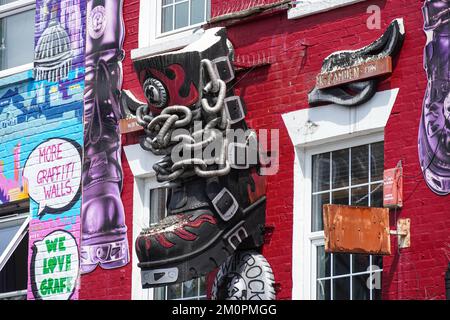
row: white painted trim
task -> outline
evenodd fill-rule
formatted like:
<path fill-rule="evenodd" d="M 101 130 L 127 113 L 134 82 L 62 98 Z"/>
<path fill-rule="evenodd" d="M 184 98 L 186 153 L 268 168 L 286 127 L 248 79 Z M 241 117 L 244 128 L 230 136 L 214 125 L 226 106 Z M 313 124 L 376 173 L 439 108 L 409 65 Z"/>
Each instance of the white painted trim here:
<path fill-rule="evenodd" d="M 134 177 L 133 194 L 133 225 L 132 229 L 133 234 L 132 257 L 132 300 L 153 300 L 153 289 L 143 289 L 141 283 L 141 269 L 137 266 L 138 260 L 134 244 L 142 229 L 149 226 L 149 217 L 148 198 L 150 194 L 150 189 L 156 188 L 161 185 L 156 181 L 155 173 L 152 166 L 162 158 L 161 156 L 155 156 L 150 152 L 143 150 L 139 144 L 124 146 L 124 151 Z"/>
<path fill-rule="evenodd" d="M 25 296 L 27 295 L 27 291 L 26 289 L 24 290 L 20 290 L 11 292 L 1 293 L 0 294 L 0 300 L 6 299 L 9 298 L 14 298 L 20 296 Z"/>
<path fill-rule="evenodd" d="M 149 177 L 155 175 L 155 171 L 153 169 L 153 165 L 163 158 L 163 156 L 157 156 L 150 152 L 143 150 L 139 143 L 134 145 L 130 145 L 124 146 L 124 151 L 134 177 L 144 178 Z"/>
<path fill-rule="evenodd" d="M 29 63 L 27 64 L 26 64 L 3 70 L 0 70 L 0 78 L 2 78 L 17 74 L 22 72 L 32 70 L 34 65 L 33 63 Z"/>
<path fill-rule="evenodd" d="M 183 48 L 196 41 L 200 39 L 203 34 L 203 29 L 199 32 L 193 33 L 186 36 L 175 39 L 169 40 L 155 44 L 150 46 L 134 49 L 131 52 L 131 58 L 133 61 L 138 60 L 159 54 L 176 50 Z"/>
<path fill-rule="evenodd" d="M 161 23 L 161 8 L 160 4 L 161 0 L 147 0 L 145 1 L 140 1 L 139 30 L 138 35 L 138 49 L 132 50 L 131 55 L 132 60 L 142 59 L 150 56 L 175 50 L 182 48 L 199 39 L 202 33 L 203 29 L 200 28 L 203 23 L 196 24 L 182 29 L 172 31 L 164 34 L 160 34 L 158 27 Z"/>
<path fill-rule="evenodd" d="M 12 217 L 13 218 L 0 219 L 0 224 L 5 223 L 10 221 L 24 219 L 19 229 L 9 243 L 0 257 L 0 271 L 1 271 L 24 237 L 28 231 L 28 227 L 30 219 L 29 213 L 24 213 L 26 214 L 22 214 Z"/>
<path fill-rule="evenodd" d="M 318 233 L 311 233 L 311 156 L 315 154 L 372 143 L 384 140 L 384 130 L 390 115 L 399 90 L 395 89 L 378 93 L 366 104 L 352 108 L 335 105 L 304 109 L 282 115 L 283 119 L 295 148 L 294 171 L 293 235 L 292 252 L 292 300 L 309 300 L 315 298 L 314 287 L 311 283 L 312 268 L 314 264 L 311 260 L 312 256 L 311 247 L 311 240 L 320 238 Z M 317 126 L 308 125 L 309 120 Z"/>
<path fill-rule="evenodd" d="M 293 145 L 298 147 L 301 146 L 305 147 L 329 142 L 338 141 L 351 135 L 353 136 L 363 135 L 383 130 L 386 125 L 397 97 L 399 89 L 393 89 L 379 92 L 368 102 L 362 105 L 355 107 L 348 107 L 336 105 L 330 105 L 299 110 L 282 115 Z"/>
<path fill-rule="evenodd" d="M 366 1 L 367 0 L 306 0 L 302 1 L 294 1 L 296 6 L 288 10 L 288 19 L 296 19 L 316 14 L 328 11 L 339 8 L 345 6 L 350 5 L 361 2 Z"/>
<path fill-rule="evenodd" d="M 2 18 L 32 9 L 36 8 L 36 0 L 19 0 L 3 5 L 0 6 L 0 18 Z"/>

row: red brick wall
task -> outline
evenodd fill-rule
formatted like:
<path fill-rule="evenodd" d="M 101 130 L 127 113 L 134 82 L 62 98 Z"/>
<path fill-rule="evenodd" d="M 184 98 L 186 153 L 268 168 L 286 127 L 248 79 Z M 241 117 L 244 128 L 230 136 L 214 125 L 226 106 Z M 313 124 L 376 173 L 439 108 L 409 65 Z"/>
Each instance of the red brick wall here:
<path fill-rule="evenodd" d="M 294 151 L 281 117 L 284 113 L 308 107 L 307 94 L 314 85 L 315 77 L 324 58 L 336 50 L 356 49 L 371 42 L 380 35 L 393 19 L 403 17 L 405 21 L 407 37 L 393 76 L 382 83 L 379 90 L 401 88 L 386 129 L 385 142 L 385 168 L 394 167 L 399 160 L 403 161 L 405 178 L 404 183 L 405 205 L 398 213 L 398 217 L 409 217 L 412 221 L 412 247 L 401 251 L 401 255 L 396 255 L 396 241 L 393 237 L 393 256 L 384 258 L 383 295 L 384 299 L 444 299 L 444 274 L 450 249 L 450 218 L 448 211 L 450 196 L 440 197 L 429 191 L 420 173 L 417 151 L 417 134 L 426 82 L 426 76 L 423 70 L 423 47 L 425 43 L 425 36 L 422 30 L 421 1 L 391 0 L 375 0 L 296 20 L 288 20 L 285 11 L 260 20 L 229 26 L 228 33 L 235 47 L 237 56 L 244 62 L 270 57 L 272 64 L 268 67 L 255 68 L 251 73 L 240 72 L 237 88 L 246 101 L 248 112 L 247 120 L 252 128 L 280 128 L 280 172 L 275 176 L 269 177 L 267 195 L 267 224 L 276 227 L 270 243 L 264 246 L 263 252 L 274 270 L 276 282 L 281 284 L 277 299 L 291 299 L 293 180 Z M 118 270 L 105 271 L 98 269 L 91 274 L 82 276 L 81 299 L 129 299 L 131 295 L 131 263 L 126 267 Z M 125 0 L 125 17 L 127 32 L 125 47 L 127 54 L 124 64 L 124 88 L 140 92 L 130 61 L 130 49 L 137 48 L 139 0 Z M 123 154 L 124 183 L 123 198 L 126 210 L 126 221 L 129 228 L 130 250 L 132 245 L 132 202 L 133 178 Z M 367 30 L 366 21 L 369 16 L 366 12 L 367 5 L 378 4 L 382 9 L 382 30 Z M 122 138 L 125 145 L 137 143 L 136 134 Z M 212 0 L 213 13 L 215 4 L 224 2 Z"/>
<path fill-rule="evenodd" d="M 432 193 L 426 186 L 420 172 L 417 151 L 417 135 L 424 93 L 426 86 L 426 75 L 423 69 L 423 49 L 426 39 L 422 29 L 421 1 L 380 0 L 362 3 L 296 20 L 287 20 L 286 12 L 228 27 L 228 33 L 242 61 L 251 61 L 253 57 L 271 56 L 272 66 L 257 68 L 245 77 L 241 75 L 241 79 L 237 87 L 245 100 L 249 111 L 247 120 L 252 128 L 279 128 L 281 140 L 280 147 L 280 174 L 269 178 L 267 196 L 268 200 L 267 215 L 268 224 L 275 225 L 275 230 L 271 243 L 264 246 L 264 254 L 273 268 L 276 281 L 282 286 L 277 298 L 290 299 L 291 293 L 293 170 L 293 149 L 281 118 L 283 113 L 307 107 L 307 94 L 314 85 L 315 78 L 325 57 L 331 53 L 340 50 L 355 49 L 374 41 L 394 18 L 404 17 L 407 37 L 393 76 L 381 84 L 379 90 L 401 88 L 386 130 L 385 143 L 385 168 L 394 167 L 399 159 L 403 161 L 405 178 L 404 193 L 406 201 L 403 209 L 398 212 L 398 217 L 409 217 L 412 221 L 412 247 L 402 251 L 400 257 L 396 253 L 396 241 L 393 237 L 393 255 L 384 259 L 383 294 L 384 299 L 431 299 L 444 298 L 444 275 L 447 265 L 445 250 L 450 254 L 450 219 L 449 212 L 450 196 L 440 197 Z M 368 6 L 375 4 L 382 8 L 382 30 L 369 30 L 365 24 L 369 15 L 366 11 Z"/>
<path fill-rule="evenodd" d="M 131 300 L 132 268 L 132 260 L 128 265 L 122 268 L 110 270 L 104 270 L 98 267 L 94 272 L 81 276 L 81 286 L 79 295 L 80 299 L 111 300 Z M 139 0 L 124 0 L 123 13 L 126 27 L 126 33 L 124 47 L 126 54 L 123 64 L 123 72 L 124 80 L 123 89 L 135 89 L 132 91 L 138 91 L 134 87 L 138 82 L 132 67 L 131 54 L 131 50 L 138 47 L 139 4 Z M 133 193 L 133 175 L 130 169 L 124 152 L 122 150 L 122 164 L 124 176 L 124 181 L 122 195 L 122 200 L 125 208 L 126 222 L 128 229 L 129 252 L 132 256 L 132 251 L 133 241 L 132 237 Z M 122 137 L 122 145 L 138 143 L 133 139 L 133 136 Z"/>

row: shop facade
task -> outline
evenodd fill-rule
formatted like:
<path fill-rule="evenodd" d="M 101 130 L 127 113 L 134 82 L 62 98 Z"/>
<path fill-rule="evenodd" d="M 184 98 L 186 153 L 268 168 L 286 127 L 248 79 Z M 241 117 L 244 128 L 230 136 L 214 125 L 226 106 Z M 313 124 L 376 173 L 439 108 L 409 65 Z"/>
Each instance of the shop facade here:
<path fill-rule="evenodd" d="M 167 55 L 197 42 L 212 28 L 224 28 L 232 49 L 233 80 L 226 83 L 245 104 L 245 121 L 272 152 L 271 171 L 266 171 L 264 240 L 256 251 L 267 260 L 268 268 L 264 270 L 276 299 L 363 299 L 446 299 L 444 279 L 450 257 L 450 233 L 447 137 L 449 90 L 449 51 L 445 47 L 450 9 L 445 1 L 421 1 L 417 2 L 336 0 L 300 2 L 269 0 L 243 1 L 198 0 L 174 1 L 103 0 L 81 1 L 34 1 L 16 0 L 0 6 L 12 15 L 31 14 L 36 22 L 30 34 L 30 48 L 18 48 L 16 52 L 31 52 L 23 61 L 4 66 L 5 75 L 1 80 L 1 114 L 0 231 L 10 240 L 0 253 L 1 283 L 19 263 L 24 271 L 15 284 L 1 285 L 6 298 L 13 295 L 35 299 L 123 299 L 127 300 L 208 299 L 214 296 L 216 271 L 185 283 L 144 289 L 136 242 L 142 231 L 165 219 L 168 190 L 158 181 L 154 166 L 162 158 L 141 147 L 145 131 L 137 123 L 131 106 L 147 100 L 138 65 L 158 55 Z M 322 208 L 325 203 L 367 207 L 383 207 L 384 170 L 402 166 L 403 207 L 389 210 L 390 230 L 396 229 L 398 219 L 410 220 L 410 247 L 400 249 L 396 235 L 391 236 L 391 255 L 326 253 Z M 365 78 L 361 65 L 390 60 L 390 70 Z"/>

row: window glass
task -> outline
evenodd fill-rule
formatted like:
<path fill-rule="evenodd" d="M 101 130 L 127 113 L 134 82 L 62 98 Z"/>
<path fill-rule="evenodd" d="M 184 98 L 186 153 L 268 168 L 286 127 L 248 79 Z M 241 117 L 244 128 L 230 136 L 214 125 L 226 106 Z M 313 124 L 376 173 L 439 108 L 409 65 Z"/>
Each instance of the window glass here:
<path fill-rule="evenodd" d="M 26 217 L 21 218 L 13 220 L 12 221 L 4 222 L 0 219 L 0 256 L 2 255 L 7 247 L 13 239 L 14 235 L 15 236 L 26 219 Z"/>
<path fill-rule="evenodd" d="M 6 264 L 0 272 L 0 300 L 3 293 L 15 292 L 27 289 L 28 263 L 28 233 L 21 241 L 19 245 L 11 256 Z M 9 296 L 8 299 L 26 299 L 26 295 L 19 293 L 14 296 Z"/>
<path fill-rule="evenodd" d="M 322 213 L 324 204 L 330 203 L 334 204 L 382 207 L 383 195 L 384 142 L 377 143 L 334 151 L 312 156 L 312 232 L 323 231 L 323 222 Z M 381 287 L 382 257 L 359 254 L 333 254 L 325 253 L 324 246 L 312 244 L 313 250 L 316 250 L 316 298 L 320 300 L 346 300 L 350 299 L 361 300 L 381 299 Z"/>
<path fill-rule="evenodd" d="M 162 34 L 179 29 L 181 29 L 203 23 L 209 18 L 210 4 L 210 0 L 161 0 L 161 22 L 160 31 Z"/>
<path fill-rule="evenodd" d="M 3 70 L 33 62 L 34 54 L 34 35 L 35 13 L 34 9 L 12 15 L 7 15 L 0 19 L 0 70 Z M 6 1 L 8 3 L 14 1 Z"/>

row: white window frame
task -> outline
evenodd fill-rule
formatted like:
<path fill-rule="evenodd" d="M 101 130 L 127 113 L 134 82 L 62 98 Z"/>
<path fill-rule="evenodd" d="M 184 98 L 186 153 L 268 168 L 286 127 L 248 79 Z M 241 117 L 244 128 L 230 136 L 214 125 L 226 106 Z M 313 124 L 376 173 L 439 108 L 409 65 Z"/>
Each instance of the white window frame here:
<path fill-rule="evenodd" d="M 18 0 L 4 5 L 0 5 L 0 19 L 9 16 L 30 10 L 35 9 L 36 7 L 36 0 Z M 29 63 L 18 66 L 2 70 L 0 70 L 0 78 L 6 77 L 12 75 L 25 71 L 32 70 L 34 64 L 33 60 Z M 34 35 L 34 29 L 33 32 Z"/>
<path fill-rule="evenodd" d="M 0 270 L 2 270 L 22 240 L 25 236 L 27 232 L 30 219 L 29 213 L 24 213 L 10 216 L 4 218 L 0 218 L 0 228 L 1 224 L 17 220 L 24 220 L 16 233 L 0 257 Z"/>
<path fill-rule="evenodd" d="M 150 225 L 150 191 L 162 187 L 161 183 L 158 183 L 154 174 L 149 175 L 151 176 L 136 178 L 134 182 L 134 194 L 133 201 L 134 199 L 133 212 L 133 243 L 135 243 L 137 237 L 143 228 L 148 228 Z M 153 288 L 147 289 L 143 289 L 141 285 L 140 269 L 137 265 L 137 258 L 135 246 L 133 244 L 133 253 L 132 279 L 133 283 L 132 288 L 132 300 L 155 300 L 155 294 Z M 174 300 L 197 300 L 200 298 L 205 298 L 207 295 L 197 295 L 192 297 L 176 299 Z M 166 288 L 165 297 L 167 299 L 168 290 Z"/>
<path fill-rule="evenodd" d="M 304 261 L 310 261 L 310 269 L 303 267 L 303 272 L 302 279 L 310 279 L 310 281 L 304 281 L 303 286 L 303 290 L 310 293 L 302 298 L 312 300 L 316 299 L 316 295 L 317 275 L 316 276 L 317 249 L 313 249 L 313 246 L 319 246 L 324 245 L 324 231 L 311 232 L 312 218 L 312 205 L 311 201 L 312 189 L 312 159 L 314 155 L 350 148 L 371 144 L 384 141 L 384 133 L 381 131 L 372 134 L 346 139 L 336 142 L 322 144 L 322 145 L 304 148 L 298 148 L 295 155 L 304 158 L 300 160 L 303 174 L 299 182 L 303 187 L 303 194 L 298 195 L 303 199 L 301 208 L 299 208 L 302 216 L 301 233 L 305 236 L 300 249 L 303 254 Z"/>
<path fill-rule="evenodd" d="M 292 1 L 295 6 L 288 10 L 288 19 L 296 19 L 328 11 L 342 7 L 362 2 L 367 0 L 302 0 L 296 1 L 294 0 Z"/>
<path fill-rule="evenodd" d="M 371 100 L 357 107 L 346 107 L 333 104 L 314 108 L 306 108 L 281 115 L 288 131 L 295 152 L 294 167 L 293 233 L 292 242 L 292 300 L 308 300 L 315 299 L 316 293 L 312 296 L 311 275 L 312 266 L 311 257 L 311 240 L 321 240 L 322 234 L 317 233 L 311 236 L 311 158 L 313 154 L 334 150 L 344 149 L 350 147 L 384 140 L 384 129 L 388 121 L 400 89 L 392 89 L 376 93 Z"/>
<path fill-rule="evenodd" d="M 140 3 L 139 28 L 138 39 L 138 49 L 132 50 L 131 55 L 132 60 L 140 59 L 145 57 L 175 50 L 180 49 L 199 39 L 205 30 L 199 29 L 206 21 L 201 23 L 170 31 L 171 32 L 161 33 L 161 6 L 162 0 L 142 0 Z"/>

